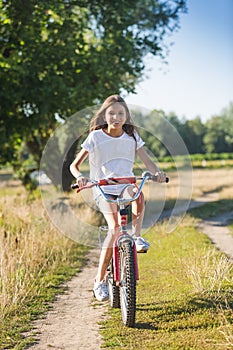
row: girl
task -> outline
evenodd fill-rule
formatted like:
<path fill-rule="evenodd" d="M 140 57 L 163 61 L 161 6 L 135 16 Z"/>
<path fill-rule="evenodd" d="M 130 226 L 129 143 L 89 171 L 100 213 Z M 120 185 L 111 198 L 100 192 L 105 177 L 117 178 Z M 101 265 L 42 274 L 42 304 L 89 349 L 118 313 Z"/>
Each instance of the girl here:
<path fill-rule="evenodd" d="M 133 176 L 133 165 L 136 152 L 147 168 L 151 173 L 157 175 L 159 183 L 166 181 L 166 174 L 159 169 L 150 158 L 143 146 L 144 143 L 137 132 L 131 118 L 129 110 L 123 98 L 118 95 L 113 95 L 108 97 L 91 121 L 90 126 L 90 132 L 87 138 L 82 144 L 82 148 L 71 165 L 70 170 L 72 174 L 76 179 L 80 188 L 88 182 L 88 178 L 85 178 L 80 171 L 80 167 L 84 160 L 89 156 L 90 171 L 90 178 L 97 180 L 104 178 L 112 177 Z M 112 249 L 114 238 L 119 232 L 119 225 L 117 212 L 115 203 L 108 203 L 94 190 L 95 199 L 97 204 L 104 216 L 108 225 L 108 234 L 106 238 L 101 252 L 98 270 L 94 284 L 94 294 L 98 301 L 108 300 L 108 291 L 107 284 L 104 279 L 108 265 L 112 256 L 113 249 Z M 140 235 L 144 210 L 144 200 L 142 192 L 138 199 L 132 203 L 132 224 L 137 251 L 147 251 L 149 247 L 149 243 L 144 240 Z M 116 198 L 116 196 L 122 193 L 126 185 L 120 185 L 103 186 L 104 193 L 111 198 Z"/>

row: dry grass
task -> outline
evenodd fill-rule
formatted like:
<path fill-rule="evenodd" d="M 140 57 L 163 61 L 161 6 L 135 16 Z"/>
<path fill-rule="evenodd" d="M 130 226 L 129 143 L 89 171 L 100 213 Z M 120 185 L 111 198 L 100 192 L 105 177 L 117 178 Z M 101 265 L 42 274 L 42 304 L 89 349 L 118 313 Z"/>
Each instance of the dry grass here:
<path fill-rule="evenodd" d="M 224 283 L 233 283 L 232 279 L 233 265 L 226 256 L 222 255 L 218 256 L 215 249 L 210 250 L 209 248 L 202 251 L 199 249 L 194 248 L 194 250 L 190 252 L 190 256 L 183 261 L 183 262 L 187 276 L 190 281 L 193 288 L 194 292 L 203 293 L 216 291 L 218 294 L 221 289 Z"/>
<path fill-rule="evenodd" d="M 0 255 L 0 305 L 1 315 L 0 320 L 2 331 L 5 320 L 9 321 L 10 315 L 20 314 L 30 300 L 34 300 L 36 296 L 39 296 L 42 290 L 47 290 L 49 283 L 49 275 L 56 274 L 61 267 L 68 265 L 77 267 L 81 263 L 84 249 L 80 247 L 75 243 L 61 235 L 52 225 L 48 219 L 39 198 L 30 202 L 25 191 L 22 187 L 15 188 L 15 195 L 6 195 L 0 198 L 0 244 L 1 248 Z M 80 262 L 76 256 L 77 264 L 74 260 L 74 250 L 80 251 Z"/>
<path fill-rule="evenodd" d="M 193 194 L 194 198 L 195 198 L 209 192 L 218 191 L 222 198 L 233 198 L 232 194 L 233 184 L 233 168 L 226 169 L 228 168 L 221 168 L 219 169 L 211 170 L 205 169 L 207 170 L 195 170 L 193 173 L 194 183 L 193 190 L 194 188 Z"/>
<path fill-rule="evenodd" d="M 96 206 L 94 201 L 93 196 L 92 190 L 86 190 L 78 194 L 74 192 L 67 194 L 70 207 L 77 216 L 78 217 L 82 217 L 82 221 L 90 225 L 97 226 L 97 227 L 101 225 L 105 224 L 105 219 L 104 221 L 103 216 L 100 212 Z"/>
<path fill-rule="evenodd" d="M 233 169 L 219 168 L 221 169 L 210 170 L 212 169 L 195 169 L 192 173 L 188 173 L 187 176 L 192 176 L 192 184 L 193 182 L 192 191 L 192 197 L 193 199 L 201 196 L 205 194 L 210 193 L 215 191 L 222 195 L 220 197 L 228 198 L 232 198 L 233 188 Z M 179 177 L 176 172 L 172 172 L 168 173 L 170 181 L 167 187 L 166 194 L 168 199 L 177 199 L 179 191 Z M 184 172 L 181 172 L 182 178 L 186 176 Z"/>
<path fill-rule="evenodd" d="M 190 200 L 194 200 L 203 202 L 225 200 L 225 205 L 228 201 L 228 206 L 233 199 L 233 169 L 221 169 L 212 170 L 206 169 L 196 169 L 192 172 L 182 172 L 178 173 L 174 171 L 171 171 L 167 174 L 171 181 L 167 184 L 148 183 L 144 188 L 145 199 L 147 200 L 147 215 L 155 213 L 161 213 L 163 209 L 171 209 L 188 208 Z"/>

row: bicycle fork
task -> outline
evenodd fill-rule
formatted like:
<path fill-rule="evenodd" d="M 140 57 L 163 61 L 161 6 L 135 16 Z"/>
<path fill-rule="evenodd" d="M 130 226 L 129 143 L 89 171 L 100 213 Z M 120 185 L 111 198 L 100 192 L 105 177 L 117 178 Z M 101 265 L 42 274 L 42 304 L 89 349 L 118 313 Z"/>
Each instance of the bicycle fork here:
<path fill-rule="evenodd" d="M 138 266 L 137 255 L 136 246 L 134 240 L 131 235 L 129 235 L 127 231 L 128 215 L 128 208 L 122 207 L 124 208 L 120 208 L 121 226 L 121 231 L 118 237 L 116 237 L 114 244 L 113 254 L 114 274 L 114 279 L 117 285 L 119 285 L 120 281 L 120 277 L 119 258 L 119 248 L 125 243 L 130 243 L 132 247 L 134 256 L 134 263 L 135 279 L 139 281 L 139 275 Z"/>

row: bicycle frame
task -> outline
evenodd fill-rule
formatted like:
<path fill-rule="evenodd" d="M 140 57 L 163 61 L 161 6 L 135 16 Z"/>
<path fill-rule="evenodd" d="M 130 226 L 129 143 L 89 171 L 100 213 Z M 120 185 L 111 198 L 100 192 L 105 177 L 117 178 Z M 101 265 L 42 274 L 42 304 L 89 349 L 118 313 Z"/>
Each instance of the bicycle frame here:
<path fill-rule="evenodd" d="M 131 241 L 132 246 L 134 254 L 134 260 L 135 276 L 136 280 L 139 280 L 139 275 L 136 249 L 134 241 L 127 229 L 128 219 L 128 209 L 125 207 L 137 199 L 140 195 L 143 187 L 147 179 L 151 178 L 152 175 L 150 173 L 146 173 L 141 177 L 133 177 L 135 176 L 128 177 L 122 177 L 114 178 L 102 179 L 98 181 L 90 180 L 91 182 L 81 188 L 78 188 L 77 192 L 86 189 L 96 186 L 99 190 L 102 196 L 106 202 L 112 203 L 116 203 L 119 209 L 118 210 L 121 218 L 120 227 L 120 234 L 116 238 L 113 245 L 113 250 L 114 272 L 114 278 L 115 282 L 119 285 L 120 281 L 119 260 L 118 250 L 120 246 L 123 241 Z M 137 190 L 132 198 L 125 199 L 118 196 L 117 199 L 111 199 L 107 197 L 101 187 L 101 186 L 113 185 L 120 184 L 134 184 Z M 135 185 L 137 180 L 142 180 L 139 186 Z M 71 188 L 77 188 L 74 184 Z"/>
<path fill-rule="evenodd" d="M 127 205 L 136 200 L 140 195 L 142 191 L 143 186 L 147 178 L 147 177 L 140 178 L 132 177 L 124 177 L 120 178 L 115 178 L 103 179 L 94 185 L 100 190 L 102 196 L 107 202 L 112 203 L 116 203 L 118 207 L 118 211 L 121 219 L 120 224 L 120 233 L 115 239 L 113 246 L 113 253 L 114 275 L 113 275 L 115 283 L 119 286 L 120 282 L 119 256 L 118 252 L 119 248 L 122 243 L 126 241 L 130 241 L 133 250 L 134 256 L 134 263 L 135 279 L 139 281 L 139 276 L 137 256 L 136 248 L 134 240 L 128 232 L 127 228 L 128 220 L 128 210 Z M 124 184 L 134 184 L 137 189 L 135 195 L 131 198 L 126 199 L 119 197 L 116 199 L 111 199 L 107 198 L 104 192 L 100 186 L 112 185 L 117 183 Z M 139 188 L 136 184 L 137 179 L 142 180 Z"/>

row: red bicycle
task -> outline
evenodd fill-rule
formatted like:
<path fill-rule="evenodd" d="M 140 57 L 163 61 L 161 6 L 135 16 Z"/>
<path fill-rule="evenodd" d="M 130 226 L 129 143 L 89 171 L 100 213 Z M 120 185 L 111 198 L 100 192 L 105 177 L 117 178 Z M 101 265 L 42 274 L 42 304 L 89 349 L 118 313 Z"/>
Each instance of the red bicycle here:
<path fill-rule="evenodd" d="M 109 292 L 110 306 L 113 308 L 121 308 L 121 312 L 123 324 L 129 327 L 134 327 L 136 314 L 136 286 L 139 276 L 136 247 L 134 240 L 127 227 L 129 211 L 129 205 L 139 197 L 142 191 L 143 186 L 147 180 L 157 181 L 157 177 L 148 172 L 144 172 L 141 177 L 126 177 L 102 179 L 98 181 L 90 180 L 86 186 L 79 188 L 77 184 L 72 185 L 72 188 L 78 188 L 77 192 L 94 186 L 98 187 L 103 198 L 108 202 L 117 204 L 117 209 L 121 219 L 120 222 L 120 232 L 113 244 L 113 255 L 107 273 L 107 277 Z M 114 184 L 125 184 L 129 186 L 134 186 L 136 190 L 135 194 L 131 197 L 127 196 L 126 198 L 123 191 L 121 195 L 115 199 L 109 199 L 102 190 L 101 186 L 112 185 Z M 137 185 L 137 181 L 141 181 L 140 186 Z M 169 178 L 166 178 L 166 182 L 168 182 Z"/>

